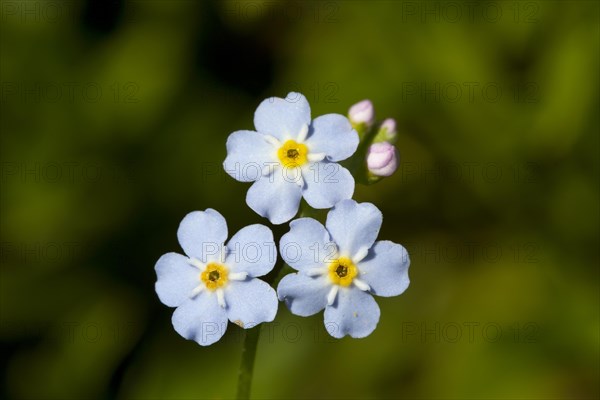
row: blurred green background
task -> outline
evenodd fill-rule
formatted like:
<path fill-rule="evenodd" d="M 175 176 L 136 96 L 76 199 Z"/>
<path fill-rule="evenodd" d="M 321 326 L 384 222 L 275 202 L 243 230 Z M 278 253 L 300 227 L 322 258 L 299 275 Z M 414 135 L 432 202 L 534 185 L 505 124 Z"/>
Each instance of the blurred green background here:
<path fill-rule="evenodd" d="M 599 5 L 591 1 L 530 2 L 284 1 L 92 1 L 2 1 L 1 6 L 1 293 L 2 399 L 178 399 L 234 397 L 243 331 L 234 325 L 220 342 L 205 349 L 180 337 L 171 327 L 171 310 L 160 303 L 154 291 L 154 264 L 161 254 L 179 250 L 176 227 L 187 212 L 214 207 L 227 217 L 231 233 L 250 223 L 269 223 L 249 210 L 243 198 L 249 185 L 234 181 L 221 170 L 228 133 L 251 128 L 254 110 L 262 99 L 298 90 L 307 96 L 314 115 L 345 113 L 351 104 L 369 97 L 379 118 L 394 117 L 398 120 L 401 163 L 398 173 L 375 186 L 356 188 L 356 200 L 374 202 L 385 214 L 381 237 L 406 245 L 411 257 L 411 286 L 400 298 L 377 298 L 383 314 L 376 331 L 364 340 L 328 338 L 320 314 L 310 318 L 295 317 L 281 304 L 275 323 L 264 324 L 256 362 L 253 397 L 260 398 L 598 399 L 599 367 Z M 278 236 L 288 230 L 285 225 L 273 228 Z"/>

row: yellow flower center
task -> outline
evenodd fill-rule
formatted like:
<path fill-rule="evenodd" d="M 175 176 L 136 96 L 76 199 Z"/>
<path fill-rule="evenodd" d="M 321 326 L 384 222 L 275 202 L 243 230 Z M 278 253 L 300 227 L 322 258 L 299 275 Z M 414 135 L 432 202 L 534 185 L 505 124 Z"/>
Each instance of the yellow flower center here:
<path fill-rule="evenodd" d="M 293 140 L 288 140 L 279 148 L 278 153 L 278 157 L 283 166 L 289 168 L 299 167 L 307 162 L 307 158 L 308 150 L 306 145 L 297 142 Z"/>
<path fill-rule="evenodd" d="M 210 290 L 215 290 L 225 285 L 228 281 L 228 272 L 227 268 L 223 265 L 216 263 L 209 263 L 204 271 L 200 275 L 200 279 L 206 286 Z"/>
<path fill-rule="evenodd" d="M 350 259 L 345 257 L 342 257 L 338 259 L 333 261 L 328 267 L 329 271 L 329 277 L 332 283 L 342 286 L 346 287 L 351 285 L 353 280 L 356 276 L 358 272 L 357 268 L 354 264 Z"/>

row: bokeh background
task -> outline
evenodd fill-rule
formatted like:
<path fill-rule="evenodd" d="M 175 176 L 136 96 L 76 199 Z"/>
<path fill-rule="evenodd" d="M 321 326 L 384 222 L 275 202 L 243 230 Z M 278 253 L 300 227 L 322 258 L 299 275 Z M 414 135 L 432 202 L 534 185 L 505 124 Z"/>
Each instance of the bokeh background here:
<path fill-rule="evenodd" d="M 397 174 L 374 186 L 356 188 L 356 200 L 375 202 L 385 216 L 380 237 L 406 245 L 411 255 L 411 286 L 401 297 L 377 299 L 383 313 L 377 330 L 365 340 L 332 340 L 324 331 L 321 314 L 306 319 L 294 316 L 282 305 L 274 323 L 264 325 L 255 366 L 254 398 L 590 399 L 599 397 L 599 13 L 598 3 L 590 1 L 492 2 L 342 1 L 27 1 L 1 2 L 1 305 L 2 399 L 184 399 L 234 397 L 243 331 L 234 325 L 219 343 L 205 349 L 176 335 L 170 324 L 171 309 L 160 304 L 154 292 L 154 263 L 165 252 L 180 251 L 175 235 L 179 222 L 188 211 L 214 207 L 227 217 L 231 233 L 250 223 L 268 223 L 245 206 L 246 185 L 233 180 L 220 169 L 229 132 L 252 128 L 253 111 L 262 99 L 298 90 L 308 97 L 314 115 L 345 112 L 356 101 L 371 98 L 379 118 L 394 117 L 398 121 L 401 164 Z M 273 228 L 277 236 L 288 230 L 286 225 Z"/>

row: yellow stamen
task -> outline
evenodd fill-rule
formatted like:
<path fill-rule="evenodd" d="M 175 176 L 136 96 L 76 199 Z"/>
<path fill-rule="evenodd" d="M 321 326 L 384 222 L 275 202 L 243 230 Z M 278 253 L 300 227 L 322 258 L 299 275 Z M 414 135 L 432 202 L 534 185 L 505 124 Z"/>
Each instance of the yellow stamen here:
<path fill-rule="evenodd" d="M 278 157 L 280 161 L 284 166 L 288 168 L 292 168 L 301 166 L 307 162 L 308 149 L 306 145 L 297 142 L 293 140 L 288 140 L 279 148 L 278 153 Z"/>
<path fill-rule="evenodd" d="M 228 281 L 228 269 L 223 265 L 214 262 L 208 264 L 206 268 L 200 275 L 200 280 L 205 284 L 208 289 L 213 291 L 225 285 Z"/>
<path fill-rule="evenodd" d="M 328 267 L 330 280 L 335 284 L 346 287 L 351 285 L 353 280 L 357 275 L 358 271 L 355 265 L 348 257 L 342 257 L 338 259 L 333 261 Z"/>

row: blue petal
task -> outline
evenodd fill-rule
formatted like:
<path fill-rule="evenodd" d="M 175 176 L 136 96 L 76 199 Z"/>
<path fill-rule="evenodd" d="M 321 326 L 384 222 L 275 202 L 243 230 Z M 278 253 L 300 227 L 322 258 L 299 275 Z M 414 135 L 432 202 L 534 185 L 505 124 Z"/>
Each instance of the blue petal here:
<path fill-rule="evenodd" d="M 378 241 L 370 250 L 366 258 L 361 262 L 357 266 L 360 272 L 359 278 L 369 285 L 373 294 L 386 297 L 395 296 L 399 295 L 405 291 L 409 285 L 408 271 L 410 262 L 406 249 L 402 246 L 389 241 Z"/>
<path fill-rule="evenodd" d="M 225 171 L 236 180 L 244 182 L 249 182 L 258 180 L 262 173 L 263 169 L 269 163 L 277 161 L 276 152 L 277 150 L 273 144 L 266 140 L 266 136 L 260 133 L 252 131 L 236 131 L 229 135 L 227 142 L 227 156 L 223 164 Z"/>
<path fill-rule="evenodd" d="M 383 216 L 377 207 L 370 203 L 358 203 L 353 200 L 343 200 L 337 204 L 328 214 L 326 224 L 327 228 L 338 247 L 341 254 L 352 257 L 356 256 L 363 248 L 367 250 L 372 246 L 376 239 L 382 223 Z"/>
<path fill-rule="evenodd" d="M 157 280 L 155 287 L 158 296 L 162 303 L 170 307 L 176 307 L 188 299 L 194 289 L 201 283 L 200 278 L 200 271 L 188 263 L 189 259 L 182 255 L 175 253 L 166 253 L 156 262 L 155 269 L 157 276 Z"/>
<path fill-rule="evenodd" d="M 258 224 L 254 224 L 243 228 L 234 235 L 227 244 L 228 252 L 225 263 L 230 268 L 232 272 L 247 272 L 251 277 L 255 277 L 265 275 L 273 269 L 277 258 L 277 253 L 272 232 L 268 227 Z"/>
<path fill-rule="evenodd" d="M 283 142 L 289 139 L 296 139 L 305 125 L 308 127 L 311 121 L 310 111 L 310 107 L 306 99 L 301 93 L 290 92 L 285 99 L 274 97 L 266 99 L 260 104 L 255 113 L 254 120 L 254 124 L 257 131 L 261 133 L 273 136 Z"/>
<path fill-rule="evenodd" d="M 225 291 L 225 299 L 227 306 L 227 314 L 230 321 L 244 328 L 251 328 L 261 323 L 273 321 L 277 312 L 278 306 L 277 297 L 275 291 L 270 285 L 259 279 L 250 279 L 245 281 L 230 281 Z"/>
<path fill-rule="evenodd" d="M 330 208 L 342 200 L 351 198 L 354 192 L 355 182 L 353 177 L 348 170 L 339 164 L 324 161 L 312 163 L 308 168 L 303 169 L 303 175 L 305 186 L 303 192 L 303 197 L 311 207 L 319 209 Z"/>
<path fill-rule="evenodd" d="M 287 307 L 293 314 L 301 316 L 308 316 L 313 315 L 325 308 L 327 302 L 327 298 L 331 285 L 327 276 L 310 277 L 300 273 L 293 273 L 285 276 L 280 282 L 277 289 L 279 299 L 285 302 Z"/>
<path fill-rule="evenodd" d="M 328 261 L 334 259 L 337 254 L 337 249 L 325 227 L 319 222 L 311 218 L 302 218 L 294 220 L 290 224 L 290 231 L 281 237 L 279 249 L 282 257 L 288 265 L 297 270 L 302 270 L 310 268 L 321 267 Z"/>
<path fill-rule="evenodd" d="M 280 224 L 290 220 L 297 214 L 302 194 L 301 186 L 286 177 L 282 168 L 277 168 L 271 175 L 263 177 L 253 184 L 247 192 L 246 201 L 250 208 L 260 215 L 269 219 L 272 224 Z"/>
<path fill-rule="evenodd" d="M 345 116 L 337 114 L 328 114 L 315 118 L 312 122 L 310 132 L 306 142 L 311 152 L 320 153 L 325 153 L 330 161 L 340 161 L 348 158 L 356 152 L 359 142 L 359 138 L 358 134 L 352 127 L 349 121 Z"/>
<path fill-rule="evenodd" d="M 325 310 L 324 317 L 325 326 L 330 335 L 336 338 L 341 338 L 346 335 L 356 338 L 362 338 L 371 334 L 376 327 L 380 317 L 380 309 L 371 294 L 352 287 L 353 288 L 340 288 L 336 300 L 332 306 L 327 306 Z"/>
<path fill-rule="evenodd" d="M 219 306 L 215 293 L 211 292 L 202 292 L 193 299 L 187 300 L 178 307 L 173 314 L 172 321 L 175 330 L 183 337 L 189 340 L 193 340 L 202 346 L 206 346 L 214 343 L 222 337 L 227 328 L 227 315 L 226 310 Z"/>
<path fill-rule="evenodd" d="M 210 208 L 205 211 L 197 211 L 187 214 L 182 221 L 177 232 L 179 242 L 185 252 L 189 257 L 193 257 L 199 259 L 204 262 L 212 260 L 217 260 L 228 233 L 226 221 L 221 214 Z"/>

